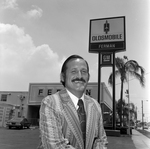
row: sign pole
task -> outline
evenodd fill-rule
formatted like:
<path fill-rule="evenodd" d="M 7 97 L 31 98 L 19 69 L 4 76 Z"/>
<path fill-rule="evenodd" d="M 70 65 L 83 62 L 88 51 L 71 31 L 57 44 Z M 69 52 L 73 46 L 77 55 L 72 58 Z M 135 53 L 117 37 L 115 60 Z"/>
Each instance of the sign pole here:
<path fill-rule="evenodd" d="M 97 53 L 99 54 L 99 58 L 98 75 L 98 102 L 100 103 L 101 83 L 101 67 L 105 66 L 103 67 L 110 66 L 111 64 L 112 68 L 113 76 L 113 87 L 112 91 L 113 97 L 112 109 L 113 113 L 113 124 L 112 124 L 114 131 L 116 128 L 116 110 L 115 91 L 115 53 L 125 51 L 126 45 L 125 26 L 125 16 L 120 16 L 118 17 L 104 18 L 98 19 L 94 19 L 90 20 L 90 25 L 89 44 L 89 52 L 92 53 Z M 112 62 L 111 59 L 113 56 L 113 66 L 112 66 Z M 111 53 L 113 53 L 113 55 L 112 57 Z"/>
<path fill-rule="evenodd" d="M 115 131 L 116 127 L 116 108 L 115 95 L 115 52 L 113 52 L 113 128 Z"/>
<path fill-rule="evenodd" d="M 98 99 L 99 105 L 101 103 L 100 98 L 101 92 L 100 94 L 101 90 L 101 53 L 98 53 L 98 62 L 99 60 L 98 67 Z"/>

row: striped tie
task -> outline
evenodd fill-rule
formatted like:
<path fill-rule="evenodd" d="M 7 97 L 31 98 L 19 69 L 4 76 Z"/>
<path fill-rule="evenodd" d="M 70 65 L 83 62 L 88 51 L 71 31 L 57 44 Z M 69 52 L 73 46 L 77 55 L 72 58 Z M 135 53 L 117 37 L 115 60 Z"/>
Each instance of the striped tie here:
<path fill-rule="evenodd" d="M 85 147 L 86 135 L 86 115 L 84 107 L 84 104 L 82 99 L 79 99 L 78 102 L 79 109 L 78 107 L 77 111 L 80 122 L 80 124 L 83 136 L 84 145 Z"/>

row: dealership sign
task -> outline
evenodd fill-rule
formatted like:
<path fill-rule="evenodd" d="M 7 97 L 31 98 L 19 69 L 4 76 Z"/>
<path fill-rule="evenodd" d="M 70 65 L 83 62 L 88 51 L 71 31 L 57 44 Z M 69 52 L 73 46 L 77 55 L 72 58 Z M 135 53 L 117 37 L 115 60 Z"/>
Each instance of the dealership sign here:
<path fill-rule="evenodd" d="M 90 20 L 90 28 L 89 45 L 89 52 L 95 52 L 120 51 L 125 51 L 125 17 L 112 17 L 114 18 L 110 18 L 96 19 Z"/>
<path fill-rule="evenodd" d="M 101 64 L 104 65 L 112 65 L 112 53 L 102 53 L 102 57 L 101 60 L 102 60 Z"/>

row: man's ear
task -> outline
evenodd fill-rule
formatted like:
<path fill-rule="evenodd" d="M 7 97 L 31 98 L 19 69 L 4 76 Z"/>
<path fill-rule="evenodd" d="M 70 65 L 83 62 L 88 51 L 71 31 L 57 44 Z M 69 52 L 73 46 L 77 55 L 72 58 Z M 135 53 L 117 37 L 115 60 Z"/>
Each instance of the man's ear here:
<path fill-rule="evenodd" d="M 60 82 L 64 82 L 64 73 L 61 73 L 60 76 Z"/>
<path fill-rule="evenodd" d="M 88 82 L 90 79 L 90 74 L 88 74 Z"/>

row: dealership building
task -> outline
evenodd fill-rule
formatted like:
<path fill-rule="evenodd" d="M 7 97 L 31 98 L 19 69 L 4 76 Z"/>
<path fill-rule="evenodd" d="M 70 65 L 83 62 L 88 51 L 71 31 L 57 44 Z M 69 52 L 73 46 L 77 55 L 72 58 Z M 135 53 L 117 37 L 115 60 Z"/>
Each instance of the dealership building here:
<path fill-rule="evenodd" d="M 62 89 L 63 89 L 63 87 L 61 83 L 30 83 L 29 86 L 29 90 L 25 92 L 15 91 L 0 91 L 0 127 L 5 127 L 7 121 L 12 118 L 15 117 L 26 117 L 32 124 L 33 126 L 38 125 L 39 115 L 39 111 L 41 102 L 43 98 L 49 95 L 53 94 Z M 112 111 L 112 99 L 111 95 L 104 82 L 102 82 L 100 88 L 100 102 L 103 113 L 111 113 Z M 87 87 L 85 93 L 90 96 L 97 100 L 98 94 L 98 83 L 93 82 L 89 82 Z"/>

